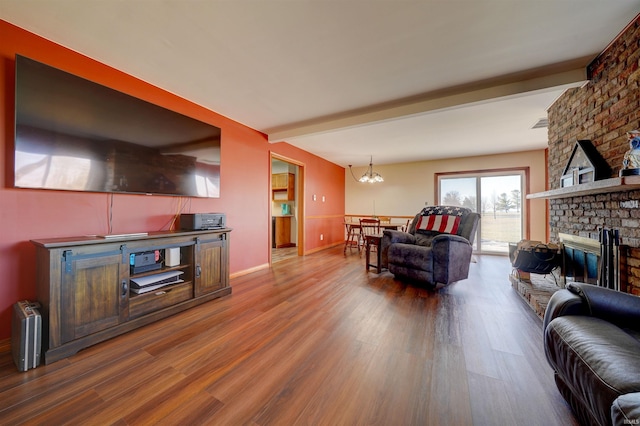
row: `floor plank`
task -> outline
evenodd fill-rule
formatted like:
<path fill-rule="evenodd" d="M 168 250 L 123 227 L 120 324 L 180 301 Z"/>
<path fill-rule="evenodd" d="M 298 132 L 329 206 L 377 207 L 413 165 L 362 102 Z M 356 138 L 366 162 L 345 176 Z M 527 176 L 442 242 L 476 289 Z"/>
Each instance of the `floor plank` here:
<path fill-rule="evenodd" d="M 504 256 L 477 256 L 469 278 L 434 292 L 416 285 L 403 283 L 385 271 L 379 275 L 364 270 L 364 258 L 355 253 L 344 255 L 341 246 L 305 256 L 281 260 L 271 268 L 232 279 L 233 294 L 197 307 L 84 350 L 64 360 L 21 373 L 14 368 L 8 349 L 0 350 L 0 424 L 98 424 L 139 425 L 156 424 L 343 425 L 362 424 L 397 425 L 522 424 L 533 425 L 578 425 L 557 390 L 543 353 L 541 321 L 513 290 L 508 279 L 510 264 Z"/>

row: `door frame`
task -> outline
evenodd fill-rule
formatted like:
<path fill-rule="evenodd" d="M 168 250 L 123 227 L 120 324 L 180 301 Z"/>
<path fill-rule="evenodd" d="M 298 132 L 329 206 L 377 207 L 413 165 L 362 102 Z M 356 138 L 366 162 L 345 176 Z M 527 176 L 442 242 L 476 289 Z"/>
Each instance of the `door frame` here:
<path fill-rule="evenodd" d="M 513 174 L 521 174 L 523 181 L 521 184 L 522 209 L 521 213 L 522 217 L 522 227 L 521 231 L 523 239 L 530 239 L 530 201 L 526 196 L 530 191 L 530 169 L 527 165 L 522 167 L 515 167 L 475 170 L 447 172 L 440 172 L 434 173 L 434 192 L 437 202 L 433 204 L 438 204 L 441 196 L 440 191 L 440 178 L 454 177 L 472 177 L 495 176 Z M 479 224 L 477 238 L 481 238 L 481 224 Z M 486 252 L 492 255 L 493 252 Z M 481 244 L 478 241 L 480 249 Z"/>
<path fill-rule="evenodd" d="M 305 191 L 305 178 L 306 168 L 305 164 L 297 160 L 270 151 L 269 162 L 269 206 L 268 210 L 269 218 L 269 236 L 268 240 L 269 248 L 269 265 L 272 264 L 271 252 L 272 236 L 272 187 L 272 163 L 274 159 L 294 165 L 298 167 L 297 179 L 295 192 L 296 196 L 297 209 L 296 213 L 297 225 L 297 255 L 302 257 L 305 253 L 304 249 L 305 209 L 304 197 Z"/>

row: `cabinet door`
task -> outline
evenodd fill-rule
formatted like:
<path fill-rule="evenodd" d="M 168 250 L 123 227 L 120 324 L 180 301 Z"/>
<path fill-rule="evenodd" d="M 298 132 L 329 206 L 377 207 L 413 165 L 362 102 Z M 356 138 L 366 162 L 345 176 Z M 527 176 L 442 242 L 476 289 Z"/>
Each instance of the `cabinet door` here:
<path fill-rule="evenodd" d="M 75 253 L 70 250 L 64 253 L 62 272 L 60 329 L 62 343 L 67 342 L 114 326 L 127 320 L 128 292 L 128 270 L 121 251 L 115 250 L 111 252 L 99 253 Z"/>
<path fill-rule="evenodd" d="M 276 248 L 288 247 L 292 245 L 291 242 L 291 217 L 275 217 L 275 242 Z"/>
<path fill-rule="evenodd" d="M 278 174 L 272 174 L 272 189 L 277 189 L 281 190 L 283 189 L 287 190 L 288 179 L 287 181 L 288 176 L 289 175 L 285 173 L 282 173 Z"/>
<path fill-rule="evenodd" d="M 197 239 L 195 247 L 195 265 L 194 296 L 198 297 L 225 287 L 228 285 L 227 270 L 227 256 L 228 250 L 226 236 L 225 232 Z"/>

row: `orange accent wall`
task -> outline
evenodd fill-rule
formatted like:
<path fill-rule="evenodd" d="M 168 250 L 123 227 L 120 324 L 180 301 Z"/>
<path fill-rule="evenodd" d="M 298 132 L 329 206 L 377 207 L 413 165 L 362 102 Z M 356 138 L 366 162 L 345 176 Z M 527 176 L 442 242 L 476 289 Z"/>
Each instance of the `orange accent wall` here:
<path fill-rule="evenodd" d="M 137 97 L 220 127 L 222 131 L 221 162 L 221 197 L 215 199 L 113 194 L 112 233 L 145 232 L 169 229 L 173 216 L 181 210 L 185 212 L 225 212 L 229 226 L 233 229 L 230 242 L 230 270 L 232 274 L 253 269 L 268 263 L 270 246 L 270 153 L 274 152 L 304 164 L 306 172 L 305 216 L 335 218 L 344 215 L 344 168 L 285 143 L 269 144 L 265 135 L 207 109 L 8 23 L 0 20 L 0 132 L 0 180 L 0 272 L 0 340 L 10 336 L 10 318 L 12 306 L 17 300 L 35 300 L 35 249 L 28 240 L 34 239 L 108 233 L 110 194 L 20 189 L 12 188 L 15 58 L 16 54 L 26 56 Z M 314 226 L 307 226 L 305 233 L 305 253 L 321 247 L 337 243 L 343 240 L 341 220 L 313 218 Z M 325 203 L 313 202 L 310 198 L 314 193 L 327 198 Z M 322 242 L 315 234 L 324 233 L 325 238 Z"/>

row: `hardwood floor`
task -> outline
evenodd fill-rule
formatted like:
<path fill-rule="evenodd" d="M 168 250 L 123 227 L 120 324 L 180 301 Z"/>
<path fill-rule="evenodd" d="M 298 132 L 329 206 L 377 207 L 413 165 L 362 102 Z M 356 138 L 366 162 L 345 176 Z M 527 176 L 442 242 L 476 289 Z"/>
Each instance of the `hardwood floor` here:
<path fill-rule="evenodd" d="M 578 425 L 555 386 L 542 349 L 541 322 L 508 284 L 509 262 L 504 257 L 480 256 L 472 266 L 470 278 L 434 292 L 396 281 L 390 273 L 365 273 L 363 256 L 343 254 L 343 246 L 275 263 L 272 268 L 234 279 L 232 295 L 211 302 L 79 352 L 67 359 L 22 373 L 16 370 L 7 351 L 0 353 L 0 424 L 124 424 L 307 425 Z"/>
<path fill-rule="evenodd" d="M 298 256 L 298 247 L 289 247 L 285 248 L 274 248 L 271 250 L 272 256 L 272 263 L 274 263 L 289 259 L 290 258 Z"/>

